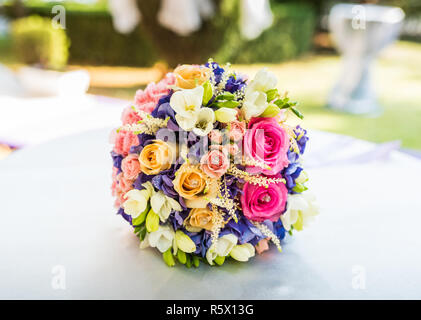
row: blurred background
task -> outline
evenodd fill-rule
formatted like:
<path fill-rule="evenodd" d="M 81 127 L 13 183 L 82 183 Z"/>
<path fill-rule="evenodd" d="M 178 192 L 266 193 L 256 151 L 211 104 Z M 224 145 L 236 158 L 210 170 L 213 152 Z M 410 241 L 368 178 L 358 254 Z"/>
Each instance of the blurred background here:
<path fill-rule="evenodd" d="M 342 61 L 329 28 L 329 14 L 333 6 L 347 1 L 315 0 L 272 0 L 268 1 L 238 0 L 183 0 L 178 2 L 173 0 L 134 0 L 130 1 L 84 0 L 51 1 L 35 0 L 0 0 L 0 159 L 15 150 L 67 134 L 117 124 L 122 106 L 132 99 L 136 90 L 145 87 L 148 82 L 159 80 L 179 63 L 205 63 L 209 57 L 220 63 L 231 62 L 238 71 L 254 75 L 264 64 L 279 77 L 278 87 L 300 103 L 300 109 L 305 115 L 305 123 L 308 128 L 343 134 L 378 143 L 396 141 L 404 151 L 421 158 L 421 0 L 352 1 L 353 4 L 368 3 L 402 8 L 406 18 L 399 26 L 398 39 L 385 48 L 373 62 L 372 83 L 381 112 L 358 114 L 340 111 L 327 107 L 329 95 L 340 77 L 347 77 L 341 72 Z"/>

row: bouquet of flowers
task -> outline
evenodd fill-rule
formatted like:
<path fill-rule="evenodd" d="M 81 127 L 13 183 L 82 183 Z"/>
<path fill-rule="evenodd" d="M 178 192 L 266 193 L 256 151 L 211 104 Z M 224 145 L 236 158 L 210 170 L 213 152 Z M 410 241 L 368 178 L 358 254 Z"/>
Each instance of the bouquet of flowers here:
<path fill-rule="evenodd" d="M 281 252 L 281 241 L 286 235 L 301 230 L 318 212 L 314 197 L 307 191 L 306 182 L 308 178 L 302 166 L 302 156 L 308 139 L 306 130 L 299 125 L 290 125 L 301 121 L 303 116 L 286 94 L 278 93 L 276 77 L 266 69 L 261 69 L 251 81 L 244 75 L 237 73 L 228 65 L 222 67 L 210 59 L 206 65 L 181 65 L 159 82 L 149 84 L 145 90 L 137 90 L 132 106 L 127 107 L 122 114 L 122 126 L 112 133 L 114 147 L 111 155 L 113 160 L 112 191 L 119 214 L 133 227 L 141 248 L 154 247 L 162 253 L 164 261 L 170 266 L 175 265 L 176 261 L 187 266 L 198 266 L 201 260 L 213 265 L 222 265 L 228 257 L 245 262 L 258 253 L 264 252 L 272 242 Z"/>

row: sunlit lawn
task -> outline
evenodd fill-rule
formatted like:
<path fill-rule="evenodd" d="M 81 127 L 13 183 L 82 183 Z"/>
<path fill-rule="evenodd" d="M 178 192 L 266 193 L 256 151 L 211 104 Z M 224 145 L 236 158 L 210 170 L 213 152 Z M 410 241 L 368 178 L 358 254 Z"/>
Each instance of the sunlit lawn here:
<path fill-rule="evenodd" d="M 384 113 L 378 118 L 363 117 L 334 112 L 325 108 L 326 97 L 339 72 L 341 62 L 335 57 L 316 57 L 306 60 L 271 67 L 278 73 L 280 81 L 280 88 L 288 90 L 292 96 L 301 102 L 301 109 L 306 114 L 305 122 L 308 127 L 345 134 L 372 141 L 379 142 L 394 140 L 401 140 L 403 147 L 421 149 L 421 44 L 401 43 L 385 51 L 374 68 L 374 79 L 380 103 L 384 109 Z"/>

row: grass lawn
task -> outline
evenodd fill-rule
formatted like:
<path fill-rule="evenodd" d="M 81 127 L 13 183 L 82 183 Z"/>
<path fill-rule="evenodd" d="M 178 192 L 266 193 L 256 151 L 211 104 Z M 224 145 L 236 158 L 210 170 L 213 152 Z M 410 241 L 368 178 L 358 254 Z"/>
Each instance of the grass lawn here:
<path fill-rule="evenodd" d="M 300 109 L 305 115 L 305 123 L 306 127 L 344 134 L 375 142 L 382 142 L 394 140 L 401 140 L 403 148 L 421 149 L 421 45 L 412 43 L 400 42 L 384 52 L 376 64 L 373 71 L 374 81 L 380 104 L 384 108 L 384 112 L 380 117 L 374 118 L 353 115 L 336 112 L 326 109 L 325 105 L 328 94 L 339 73 L 341 64 L 337 57 L 320 56 L 268 67 L 276 72 L 280 80 L 279 89 L 289 91 L 291 97 L 300 102 Z M 251 74 L 258 70 L 260 66 L 238 66 Z"/>

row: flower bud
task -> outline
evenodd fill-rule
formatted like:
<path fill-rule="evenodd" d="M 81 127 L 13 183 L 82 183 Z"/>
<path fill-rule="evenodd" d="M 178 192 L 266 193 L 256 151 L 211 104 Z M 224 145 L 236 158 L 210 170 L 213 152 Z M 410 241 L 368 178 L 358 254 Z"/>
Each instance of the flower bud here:
<path fill-rule="evenodd" d="M 179 249 L 187 253 L 191 253 L 195 251 L 196 250 L 196 246 L 194 242 L 192 241 L 190 237 L 185 234 L 180 230 L 177 230 L 175 234 L 175 239 L 178 250 Z"/>
<path fill-rule="evenodd" d="M 235 109 L 228 108 L 224 107 L 221 108 L 215 111 L 216 120 L 220 122 L 227 123 L 236 120 L 237 112 L 239 112 Z"/>
<path fill-rule="evenodd" d="M 249 258 L 254 256 L 255 254 L 255 248 L 249 243 L 244 243 L 246 244 L 238 245 L 234 246 L 230 253 L 230 256 L 237 261 L 246 262 L 250 259 Z"/>

